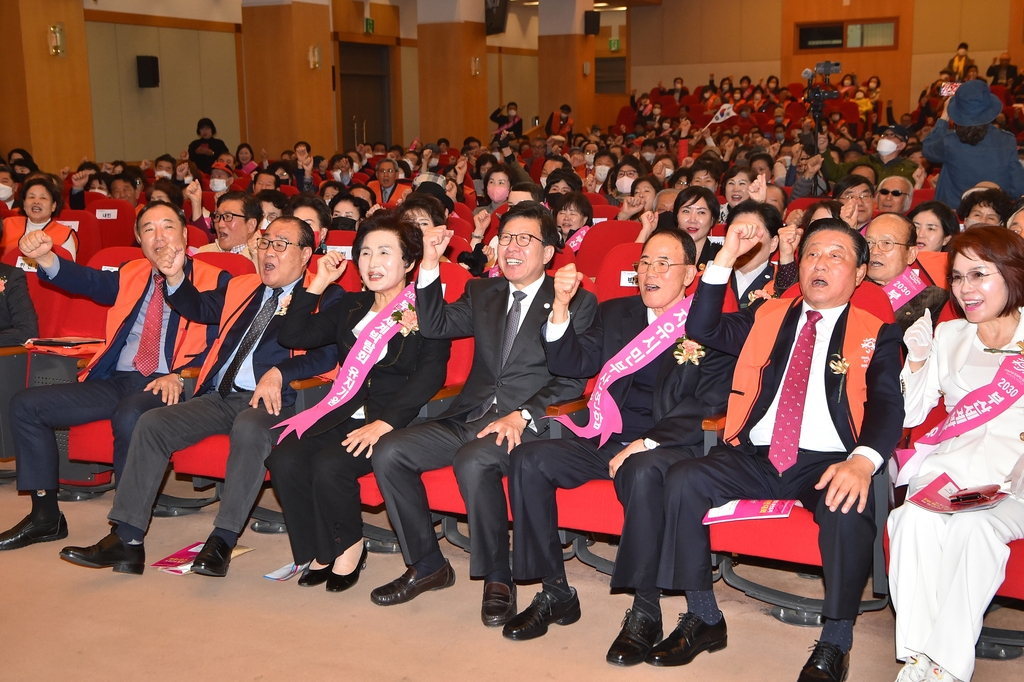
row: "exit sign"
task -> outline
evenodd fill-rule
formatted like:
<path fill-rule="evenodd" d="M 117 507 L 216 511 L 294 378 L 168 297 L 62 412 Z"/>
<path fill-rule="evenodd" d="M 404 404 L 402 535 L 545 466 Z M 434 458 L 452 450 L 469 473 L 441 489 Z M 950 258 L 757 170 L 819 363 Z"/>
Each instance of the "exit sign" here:
<path fill-rule="evenodd" d="M 375 27 L 375 20 L 368 17 L 364 19 L 364 32 L 368 34 L 373 34 Z"/>
<path fill-rule="evenodd" d="M 617 52 L 620 48 L 620 40 L 614 38 L 609 40 L 609 51 L 613 52 Z"/>

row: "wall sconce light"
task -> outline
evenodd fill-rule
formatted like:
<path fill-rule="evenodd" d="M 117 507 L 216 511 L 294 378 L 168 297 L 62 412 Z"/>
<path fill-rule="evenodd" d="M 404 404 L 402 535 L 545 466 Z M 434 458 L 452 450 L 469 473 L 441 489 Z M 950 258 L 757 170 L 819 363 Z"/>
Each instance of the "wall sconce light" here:
<path fill-rule="evenodd" d="M 471 57 L 471 68 L 470 70 L 471 76 L 477 76 L 481 75 L 481 61 L 480 57 Z"/>
<path fill-rule="evenodd" d="M 585 76 L 589 76 L 590 74 L 591 66 L 589 61 L 587 61 L 583 63 L 583 75 Z"/>
<path fill-rule="evenodd" d="M 50 26 L 48 32 L 48 39 L 49 53 L 53 56 L 62 57 L 66 57 L 66 41 L 63 23 L 57 23 Z"/>
<path fill-rule="evenodd" d="M 321 45 L 319 44 L 309 46 L 308 57 L 310 69 L 319 69 L 321 66 Z"/>

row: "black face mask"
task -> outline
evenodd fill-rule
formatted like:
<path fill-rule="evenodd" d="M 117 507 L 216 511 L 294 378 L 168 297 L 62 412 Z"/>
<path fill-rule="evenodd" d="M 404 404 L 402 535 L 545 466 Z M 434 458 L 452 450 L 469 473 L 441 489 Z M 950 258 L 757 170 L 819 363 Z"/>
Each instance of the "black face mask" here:
<path fill-rule="evenodd" d="M 356 220 L 351 218 L 340 216 L 336 216 L 332 218 L 330 230 L 340 230 L 355 231 L 356 227 Z"/>

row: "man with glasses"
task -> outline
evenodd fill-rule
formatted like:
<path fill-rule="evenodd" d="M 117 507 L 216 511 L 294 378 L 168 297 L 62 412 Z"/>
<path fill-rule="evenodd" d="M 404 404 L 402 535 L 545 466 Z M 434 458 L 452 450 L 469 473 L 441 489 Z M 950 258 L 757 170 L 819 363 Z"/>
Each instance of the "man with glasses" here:
<path fill-rule="evenodd" d="M 259 234 L 258 229 L 263 218 L 263 210 L 260 202 L 251 194 L 235 191 L 222 194 L 217 201 L 217 209 L 210 217 L 211 225 L 216 237 L 214 241 L 197 249 L 199 253 L 212 252 L 227 252 L 242 255 L 257 264 L 256 240 Z"/>
<path fill-rule="evenodd" d="M 338 363 L 335 344 L 295 356 L 276 341 L 293 289 L 300 285 L 316 241 L 308 224 L 292 216 L 277 219 L 258 240 L 258 274 L 233 277 L 225 287 L 201 293 L 183 274 L 184 248 L 167 249 L 155 263 L 165 278 L 166 299 L 173 309 L 187 319 L 219 327 L 219 334 L 201 369 L 194 397 L 180 404 L 149 411 L 140 418 L 131 439 L 125 472 L 108 517 L 115 525 L 114 531 L 90 547 L 64 547 L 60 556 L 71 563 L 93 568 L 112 568 L 116 572 L 141 574 L 145 566 L 144 536 L 171 454 L 216 434 L 230 435 L 230 450 L 220 504 L 213 531 L 193 563 L 192 572 L 210 576 L 225 577 L 238 535 L 242 532 L 266 476 L 264 464 L 275 439 L 271 427 L 293 414 L 296 395 L 289 382 L 328 372 Z M 343 291 L 333 286 L 321 297 L 322 308 L 340 299 Z"/>
<path fill-rule="evenodd" d="M 839 180 L 832 189 L 832 197 L 840 202 L 845 207 L 853 202 L 856 211 L 853 217 L 853 222 L 851 226 L 858 230 L 862 231 L 871 219 L 875 210 L 874 187 L 871 181 L 862 175 L 852 173 Z"/>
<path fill-rule="evenodd" d="M 828 135 L 823 133 L 818 135 L 818 151 L 823 157 L 823 171 L 828 180 L 834 182 L 850 173 L 855 166 L 867 164 L 871 166 L 875 173 L 876 182 L 895 175 L 902 176 L 913 182 L 913 175 L 919 166 L 911 160 L 900 156 L 900 152 L 906 148 L 909 132 L 902 125 L 892 125 L 883 129 L 874 154 L 866 155 L 845 163 L 838 163 L 828 151 Z"/>
<path fill-rule="evenodd" d="M 390 200 L 397 186 L 398 177 L 398 164 L 392 158 L 388 157 L 379 160 L 375 170 L 375 175 L 376 179 L 369 182 L 368 186 L 374 193 L 381 205 L 387 204 Z"/>
<path fill-rule="evenodd" d="M 876 205 L 878 213 L 896 213 L 904 215 L 910 210 L 913 196 L 913 182 L 902 176 L 890 176 L 880 181 L 876 194 Z"/>
<path fill-rule="evenodd" d="M 948 291 L 931 283 L 923 287 L 929 277 L 916 261 L 918 252 L 916 227 L 910 220 L 897 213 L 888 213 L 879 216 L 869 223 L 865 235 L 870 251 L 867 273 L 867 279 L 886 289 L 893 307 L 896 320 L 904 332 L 923 315 L 928 311 L 932 320 L 937 320 L 948 299 Z"/>
<path fill-rule="evenodd" d="M 444 303 L 438 265 L 453 233 L 442 226 L 424 230 L 424 254 L 416 281 L 418 327 L 425 338 L 448 339 L 472 336 L 476 342 L 473 366 L 461 392 L 448 409 L 435 420 L 387 434 L 374 446 L 373 469 L 409 569 L 399 578 L 372 591 L 371 600 L 382 607 L 407 602 L 426 591 L 447 588 L 455 582 L 455 573 L 441 552 L 420 476 L 424 472 L 452 465 L 465 503 L 470 527 L 470 576 L 485 580 L 481 616 L 487 626 L 502 626 L 516 614 L 516 593 L 509 564 L 508 513 L 502 478 L 508 471 L 510 451 L 520 443 L 547 437 L 548 421 L 543 418 L 548 405 L 580 396 L 586 379 L 559 377 L 550 371 L 540 335 L 555 298 L 554 280 L 544 272 L 561 243 L 553 217 L 541 204 L 529 201 L 516 204 L 503 216 L 499 230 L 497 261 L 502 277 L 469 281 L 462 297 L 452 305 Z M 577 334 L 589 328 L 597 308 L 594 294 L 580 290 L 567 305 Z"/>
<path fill-rule="evenodd" d="M 541 581 L 542 588 L 531 605 L 505 626 L 503 636 L 517 641 L 543 636 L 551 623 L 568 624 L 580 618 L 580 605 L 575 590 L 567 584 L 554 500 L 557 488 L 575 488 L 591 480 L 612 480 L 624 509 L 624 522 L 610 587 L 636 591 L 620 632 L 605 659 L 616 666 L 641 664 L 651 647 L 663 637 L 660 592 L 655 583 L 664 526 L 664 473 L 677 461 L 702 455 L 702 420 L 725 411 L 736 357 L 703 348 L 684 358 L 684 329 L 676 328 L 667 347 L 646 366 L 611 383 L 608 394 L 620 411 L 622 428 L 602 445 L 597 437 L 539 440 L 524 444 L 513 450 L 509 478 L 509 493 L 515 522 L 513 575 L 517 581 Z M 640 294 L 601 303 L 593 324 L 582 335 L 570 323 L 569 304 L 581 281 L 573 264 L 562 267 L 555 275 L 555 300 L 543 334 L 548 364 L 553 373 L 585 379 L 600 373 L 605 364 L 631 344 L 656 334 L 656 320 L 684 300 L 686 288 L 695 278 L 696 247 L 688 233 L 674 229 L 656 231 L 646 240 L 640 260 L 635 265 Z"/>

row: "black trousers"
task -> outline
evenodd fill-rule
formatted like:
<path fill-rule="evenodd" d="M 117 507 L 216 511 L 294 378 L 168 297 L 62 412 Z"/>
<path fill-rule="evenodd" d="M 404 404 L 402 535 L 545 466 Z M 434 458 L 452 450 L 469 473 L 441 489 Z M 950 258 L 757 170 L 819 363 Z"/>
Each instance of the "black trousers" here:
<path fill-rule="evenodd" d="M 144 412 L 164 406 L 160 396 L 142 391 L 146 385 L 161 375 L 144 376 L 138 372 L 115 372 L 109 379 L 92 379 L 79 383 L 59 384 L 26 388 L 15 395 L 10 402 L 10 420 L 16 456 L 18 490 L 57 489 L 59 477 L 59 457 L 54 428 L 76 426 L 99 420 L 111 419 L 114 439 L 113 462 L 116 482 L 120 484 L 133 431 L 137 421 Z"/>
<path fill-rule="evenodd" d="M 823 616 L 832 619 L 854 619 L 872 563 L 873 544 L 876 532 L 872 489 L 864 513 L 858 513 L 855 505 L 846 515 L 839 509 L 832 513 L 825 504 L 826 488 L 820 491 L 813 489 L 828 466 L 846 460 L 847 453 L 825 453 L 800 450 L 797 463 L 780 476 L 767 457 L 767 448 L 759 448 L 757 455 L 749 455 L 729 446 L 717 446 L 704 458 L 679 462 L 671 467 L 666 478 L 666 528 L 657 581 L 659 588 L 675 590 L 712 590 L 709 530 L 701 523 L 708 510 L 736 499 L 797 499 L 812 513 L 819 528 L 819 542 L 825 585 Z"/>
<path fill-rule="evenodd" d="M 378 441 L 371 459 L 374 473 L 386 504 L 387 512 L 398 537 L 406 564 L 411 566 L 439 549 L 425 490 L 420 476 L 423 472 L 452 465 L 467 509 L 471 548 L 470 574 L 475 577 L 483 577 L 509 566 L 508 512 L 502 479 L 510 467 L 507 441 L 498 447 L 494 433 L 479 439 L 475 435 L 498 416 L 493 408 L 482 418 L 467 425 L 463 417 L 443 419 L 409 427 L 386 435 Z M 522 437 L 524 442 L 538 439 L 531 429 L 526 429 Z"/>
<path fill-rule="evenodd" d="M 321 434 L 299 438 L 293 432 L 274 448 L 265 463 L 271 474 L 271 480 L 281 504 L 288 530 L 288 535 L 295 563 L 302 564 L 315 559 L 320 563 L 329 565 L 348 548 L 363 538 L 359 477 L 372 472 L 372 464 L 365 451 L 358 458 L 348 453 L 341 444 L 349 432 L 364 425 L 364 420 L 348 419 L 340 425 Z"/>
<path fill-rule="evenodd" d="M 509 476 L 509 493 L 514 522 L 513 576 L 518 581 L 533 581 L 564 573 L 562 549 L 558 536 L 556 493 L 557 488 L 576 488 L 591 480 L 609 480 L 608 462 L 624 448 L 622 443 L 611 441 L 599 448 L 597 439 L 574 439 L 540 440 L 522 444 L 513 451 Z M 611 588 L 655 589 L 664 522 L 663 498 L 665 474 L 675 462 L 699 456 L 702 451 L 701 446 L 675 448 L 659 448 L 630 455 L 617 471 L 614 481 L 617 496 L 624 509 L 624 521 L 611 582 Z"/>

